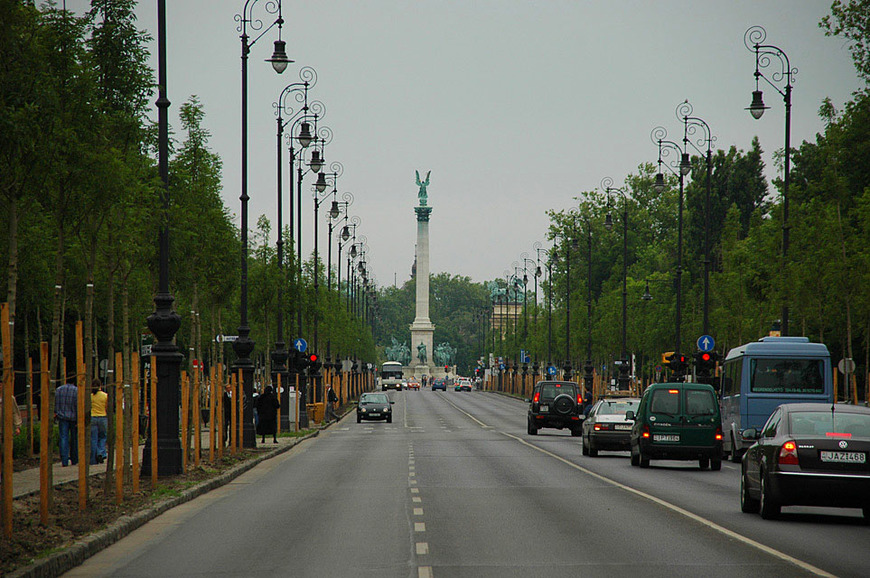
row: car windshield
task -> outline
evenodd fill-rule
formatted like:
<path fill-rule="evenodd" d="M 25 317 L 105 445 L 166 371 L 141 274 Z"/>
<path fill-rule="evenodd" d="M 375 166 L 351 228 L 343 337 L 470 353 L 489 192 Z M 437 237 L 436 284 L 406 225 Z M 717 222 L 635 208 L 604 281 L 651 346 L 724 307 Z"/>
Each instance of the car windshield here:
<path fill-rule="evenodd" d="M 825 384 L 824 375 L 824 362 L 820 359 L 770 359 L 760 358 L 751 360 L 751 392 L 756 393 L 785 393 L 818 394 L 824 393 Z"/>
<path fill-rule="evenodd" d="M 790 413 L 789 419 L 790 425 L 790 432 L 794 435 L 802 435 L 832 437 L 841 437 L 845 438 L 858 437 L 870 438 L 870 414 L 823 411 L 801 411 Z"/>
<path fill-rule="evenodd" d="M 627 410 L 637 411 L 637 400 L 622 400 L 618 401 L 603 401 L 596 412 L 599 415 L 624 415 Z"/>
<path fill-rule="evenodd" d="M 693 416 L 714 415 L 716 412 L 716 400 L 712 392 L 706 390 L 690 389 L 685 389 L 686 415 Z"/>
<path fill-rule="evenodd" d="M 544 384 L 541 389 L 541 396 L 542 400 L 553 400 L 559 395 L 565 394 L 573 397 L 575 394 L 574 386 L 570 384 L 565 384 L 551 383 L 549 384 Z"/>
<path fill-rule="evenodd" d="M 376 404 L 374 403 L 383 404 L 388 403 L 388 399 L 387 395 L 383 394 L 369 394 L 371 395 L 366 395 L 361 398 L 360 403 L 365 404 Z"/>

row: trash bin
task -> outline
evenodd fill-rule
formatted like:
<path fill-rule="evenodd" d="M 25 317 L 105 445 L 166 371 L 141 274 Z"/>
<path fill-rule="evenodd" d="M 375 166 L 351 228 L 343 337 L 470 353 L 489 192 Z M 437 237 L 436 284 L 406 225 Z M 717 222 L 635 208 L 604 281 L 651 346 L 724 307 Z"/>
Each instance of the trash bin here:
<path fill-rule="evenodd" d="M 307 404 L 306 406 L 309 420 L 315 423 L 322 423 L 324 418 L 325 407 L 325 403 L 319 402 L 320 403 Z"/>

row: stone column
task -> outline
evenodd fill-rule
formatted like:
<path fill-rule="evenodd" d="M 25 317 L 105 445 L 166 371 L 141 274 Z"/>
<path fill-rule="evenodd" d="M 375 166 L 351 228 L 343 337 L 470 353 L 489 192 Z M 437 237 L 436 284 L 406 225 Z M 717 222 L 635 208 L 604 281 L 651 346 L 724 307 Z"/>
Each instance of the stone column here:
<path fill-rule="evenodd" d="M 419 206 L 415 208 L 418 225 L 417 229 L 416 306 L 416 313 L 414 321 L 410 327 L 411 333 L 411 343 L 410 347 L 412 358 L 411 366 L 414 367 L 414 375 L 419 378 L 423 375 L 432 375 L 434 345 L 433 340 L 434 326 L 429 318 L 429 218 L 433 208 L 426 206 Z M 417 355 L 417 348 L 420 343 L 425 344 L 427 359 L 425 363 L 421 363 Z"/>

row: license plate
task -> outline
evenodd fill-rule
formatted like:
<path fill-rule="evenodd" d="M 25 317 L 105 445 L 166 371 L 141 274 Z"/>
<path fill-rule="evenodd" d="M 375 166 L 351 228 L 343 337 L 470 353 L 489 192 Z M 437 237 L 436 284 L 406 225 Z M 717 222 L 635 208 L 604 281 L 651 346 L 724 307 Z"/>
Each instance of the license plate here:
<path fill-rule="evenodd" d="M 653 441 L 658 442 L 679 442 L 681 437 L 677 434 L 653 434 Z"/>
<path fill-rule="evenodd" d="M 862 464 L 866 462 L 866 454 L 862 452 L 850 452 L 828 451 L 820 451 L 820 458 L 822 462 L 835 463 L 855 463 Z"/>
<path fill-rule="evenodd" d="M 381 414 L 379 413 L 370 413 L 369 415 L 372 417 L 380 417 Z"/>
<path fill-rule="evenodd" d="M 541 405 L 540 407 L 540 411 L 543 412 L 549 411 L 548 410 L 548 405 Z"/>
<path fill-rule="evenodd" d="M 614 427 L 615 430 L 629 430 L 633 427 L 632 426 L 631 424 L 616 424 Z"/>

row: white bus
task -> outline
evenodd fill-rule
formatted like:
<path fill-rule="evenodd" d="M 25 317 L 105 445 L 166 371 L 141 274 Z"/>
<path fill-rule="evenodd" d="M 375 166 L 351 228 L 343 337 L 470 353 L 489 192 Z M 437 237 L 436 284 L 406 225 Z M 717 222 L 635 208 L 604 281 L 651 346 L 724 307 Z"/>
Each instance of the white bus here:
<path fill-rule="evenodd" d="M 387 361 L 382 364 L 380 379 L 381 386 L 381 390 L 394 389 L 401 392 L 403 380 L 403 367 L 401 363 L 394 361 Z"/>

